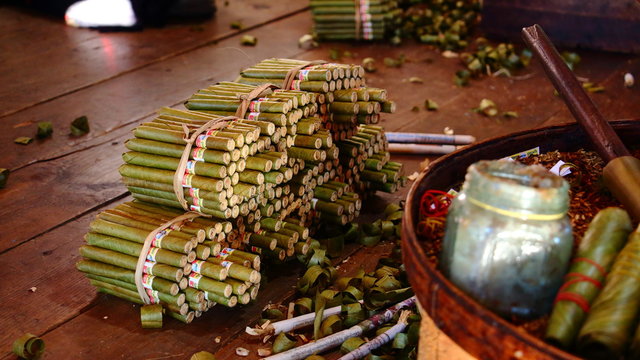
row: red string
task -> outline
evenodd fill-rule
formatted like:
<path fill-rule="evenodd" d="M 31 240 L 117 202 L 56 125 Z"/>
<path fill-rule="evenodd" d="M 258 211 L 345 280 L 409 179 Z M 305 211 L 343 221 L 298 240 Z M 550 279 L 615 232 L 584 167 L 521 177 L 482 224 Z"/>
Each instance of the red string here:
<path fill-rule="evenodd" d="M 567 281 L 563 284 L 559 290 L 560 291 L 564 290 L 566 288 L 572 284 L 580 282 L 588 282 L 592 284 L 598 288 L 599 289 L 601 289 L 601 282 L 597 280 L 583 274 L 577 273 L 570 273 L 566 275 L 566 277 L 567 278 L 573 277 L 573 279 Z"/>
<path fill-rule="evenodd" d="M 421 219 L 428 217 L 438 217 L 445 216 L 452 201 L 453 197 L 452 195 L 438 190 L 429 190 L 424 192 L 421 198 L 419 210 Z"/>
<path fill-rule="evenodd" d="M 557 295 L 553 305 L 560 301 L 569 301 L 574 303 L 580 307 L 585 313 L 589 313 L 590 306 L 587 300 L 581 295 L 569 292 L 562 292 Z"/>
<path fill-rule="evenodd" d="M 572 263 L 579 262 L 586 262 L 594 266 L 600 272 L 603 277 L 606 277 L 606 270 L 599 264 L 591 259 L 582 257 L 578 258 L 576 258 L 572 260 Z"/>

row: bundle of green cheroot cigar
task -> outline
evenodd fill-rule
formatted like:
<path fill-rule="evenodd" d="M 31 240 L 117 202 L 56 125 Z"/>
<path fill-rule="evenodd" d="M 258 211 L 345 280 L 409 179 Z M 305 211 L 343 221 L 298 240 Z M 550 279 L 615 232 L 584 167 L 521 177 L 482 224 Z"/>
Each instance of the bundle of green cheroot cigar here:
<path fill-rule="evenodd" d="M 383 39 L 389 35 L 395 24 L 399 23 L 403 11 L 397 7 L 397 1 L 385 0 L 311 0 L 310 4 L 314 23 L 313 32 L 319 40 L 378 40 Z"/>
<path fill-rule="evenodd" d="M 336 145 L 340 149 L 338 175 L 330 179 L 350 185 L 349 191 L 363 193 L 366 189 L 393 192 L 407 179 L 402 178 L 402 165 L 398 163 L 387 164 L 390 155 L 385 151 L 387 142 L 382 127 L 371 125 L 379 122 L 381 112 L 395 112 L 395 103 L 388 100 L 386 91 L 382 89 L 365 87 L 364 70 L 359 66 L 288 59 L 267 59 L 243 71 L 237 81 L 250 84 L 261 84 L 267 82 L 277 83 L 287 89 L 303 88 L 321 94 L 325 101 L 319 106 L 318 115 L 322 120 L 323 127 L 331 132 Z M 342 89 L 331 90 L 331 86 L 318 86 L 319 81 L 326 85 L 327 79 L 343 80 L 341 84 L 351 84 L 355 78 L 354 86 L 346 86 Z M 369 159 L 370 166 L 365 171 L 365 162 Z M 384 171 L 394 172 L 385 175 L 381 166 L 385 167 Z M 345 220 L 341 216 L 339 224 Z M 367 181 L 360 181 L 361 176 Z"/>
<path fill-rule="evenodd" d="M 231 234 L 232 226 L 230 222 L 200 217 L 171 226 L 156 236 L 146 256 L 141 282 L 152 304 L 161 304 L 165 309 L 165 313 L 187 324 L 217 303 L 233 308 L 237 303 L 246 304 L 256 298 L 260 284 L 260 257 L 256 254 L 229 248 L 223 248 L 225 235 Z M 135 282 L 135 271 L 146 238 L 150 232 L 166 222 L 184 213 L 180 210 L 161 207 L 133 200 L 102 212 L 91 222 L 89 233 L 85 235 L 86 245 L 80 246 L 80 253 L 84 258 L 75 265 L 99 291 L 116 296 L 135 303 L 143 304 Z"/>
<path fill-rule="evenodd" d="M 283 261 L 306 255 L 312 243 L 308 226 L 322 222 L 345 224 L 359 215 L 364 190 L 395 191 L 401 182 L 402 165 L 389 161 L 383 129 L 375 124 L 381 111 L 393 111 L 394 104 L 387 100 L 385 90 L 362 87 L 364 73 L 360 67 L 340 64 L 316 64 L 295 60 L 271 59 L 243 72 L 239 82 L 222 82 L 196 92 L 185 103 L 186 111 L 162 107 L 153 120 L 136 127 L 123 155 L 124 164 L 119 170 L 124 183 L 136 200 L 100 214 L 92 224 L 81 252 L 85 259 L 77 264 L 99 290 L 139 303 L 160 303 L 173 317 L 189 322 L 216 302 L 232 307 L 237 303 L 245 304 L 258 294 L 260 259 Z M 157 324 L 157 313 L 149 313 L 150 324 Z M 166 222 L 177 217 L 180 221 L 169 226 Z M 361 108 L 367 114 L 358 116 Z"/>
<path fill-rule="evenodd" d="M 288 152 L 298 150 L 296 146 L 286 149 L 294 140 L 282 136 L 288 127 L 278 127 L 272 122 L 234 118 L 226 127 L 211 131 L 199 136 L 189 154 L 184 177 L 177 187 L 184 196 L 188 210 L 197 211 L 221 220 L 232 221 L 233 228 L 224 240 L 229 247 L 238 248 L 252 246 L 254 252 L 260 252 L 265 256 L 281 258 L 285 256 L 293 257 L 295 244 L 299 239 L 294 230 L 266 227 L 266 223 L 284 219 L 294 215 L 303 215 L 307 210 L 304 205 L 309 202 L 313 194 L 299 192 L 299 186 L 292 180 L 305 165 L 305 160 L 289 156 Z M 174 180 L 180 159 L 185 149 L 185 141 L 181 132 L 183 128 L 192 130 L 220 116 L 202 112 L 177 110 L 165 108 L 160 110 L 157 117 L 150 122 L 138 126 L 134 131 L 135 138 L 127 141 L 126 146 L 130 151 L 122 155 L 126 164 L 119 169 L 125 183 L 135 199 L 160 205 L 182 208 L 175 191 Z M 276 142 L 284 147 L 284 151 L 276 151 Z M 301 153 L 309 149 L 300 147 Z"/>

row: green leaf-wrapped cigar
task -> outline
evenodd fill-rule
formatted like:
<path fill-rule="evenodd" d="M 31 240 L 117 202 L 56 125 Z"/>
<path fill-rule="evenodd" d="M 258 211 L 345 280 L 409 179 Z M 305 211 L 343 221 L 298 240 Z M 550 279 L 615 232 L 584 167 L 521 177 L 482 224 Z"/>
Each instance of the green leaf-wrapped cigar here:
<path fill-rule="evenodd" d="M 124 162 L 129 164 L 174 171 L 178 168 L 180 160 L 176 158 L 131 151 L 122 154 Z M 203 176 L 221 179 L 227 177 L 227 167 L 224 165 L 216 164 L 212 164 L 196 161 L 194 163 L 193 172 L 198 175 Z"/>
<path fill-rule="evenodd" d="M 84 273 L 126 282 L 131 284 L 135 284 L 134 278 L 135 272 L 131 270 L 116 266 L 90 260 L 82 260 L 76 263 L 76 268 Z M 176 296 L 180 290 L 178 284 L 155 276 L 150 276 L 150 287 L 154 290 Z"/>
<path fill-rule="evenodd" d="M 86 274 L 87 278 L 100 282 L 114 285 L 123 288 L 138 292 L 135 284 L 106 277 L 90 274 Z M 155 294 L 160 300 L 167 303 L 171 303 L 177 306 L 180 306 L 186 302 L 186 297 L 184 293 L 178 293 L 174 295 L 155 290 Z M 105 287 L 97 283 L 93 285 L 100 287 Z"/>
<path fill-rule="evenodd" d="M 160 124 L 146 123 L 139 126 L 134 129 L 134 136 L 138 138 L 170 143 L 172 144 L 185 145 L 184 134 L 183 132 L 166 129 L 168 126 L 164 128 L 157 127 Z M 235 148 L 235 142 L 229 138 L 211 136 L 206 138 L 205 143 L 207 149 L 212 149 L 226 151 L 230 151 Z"/>
<path fill-rule="evenodd" d="M 119 171 L 122 176 L 137 179 L 168 184 L 173 184 L 174 171 L 157 169 L 134 165 L 125 164 L 119 167 Z M 191 179 L 192 187 L 209 191 L 221 192 L 225 185 L 225 181 L 221 179 L 216 179 L 195 175 Z"/>
<path fill-rule="evenodd" d="M 165 204 L 178 206 L 178 200 L 174 192 L 156 190 L 133 186 L 129 186 L 128 189 L 133 195 L 138 194 L 161 199 L 170 200 L 172 201 Z M 188 204 L 195 204 L 197 200 L 198 206 L 213 210 L 226 211 L 229 207 L 229 202 L 225 199 L 221 201 L 208 199 L 201 197 L 196 200 L 192 196 L 188 195 L 184 197 Z M 198 195 L 205 195 L 205 191 L 201 194 L 198 191 Z M 215 193 L 207 192 L 217 197 Z"/>
<path fill-rule="evenodd" d="M 93 233 L 89 232 L 84 237 L 87 244 L 110 250 L 116 251 L 128 255 L 136 257 L 139 256 L 142 249 L 142 245 L 131 241 L 124 240 L 119 238 Z M 153 249 L 153 257 L 156 262 L 177 267 L 184 267 L 187 263 L 188 259 L 187 255 L 159 248 Z"/>
<path fill-rule="evenodd" d="M 128 211 L 136 211 L 132 209 L 140 210 L 148 213 L 149 214 L 156 214 L 166 221 L 170 220 L 184 213 L 179 210 L 170 208 L 159 207 L 141 202 L 134 201 L 119 205 L 126 207 Z M 204 226 L 205 231 L 217 234 L 223 232 L 227 233 L 231 231 L 232 227 L 230 222 L 209 219 L 200 217 L 200 218 L 191 219 L 194 226 Z"/>
<path fill-rule="evenodd" d="M 637 326 L 640 313 L 640 280 L 638 274 L 640 274 L 640 227 L 630 235 L 627 243 L 617 256 L 611 269 L 606 278 L 604 287 L 596 298 L 578 335 L 577 346 L 580 354 L 586 354 L 590 357 L 597 358 L 618 358 L 625 352 Z"/>
<path fill-rule="evenodd" d="M 209 292 L 205 291 L 205 299 L 210 300 L 223 305 L 227 307 L 232 307 L 236 306 L 238 301 L 237 296 L 233 295 L 234 296 L 222 296 L 216 293 Z"/>
<path fill-rule="evenodd" d="M 217 281 L 197 273 L 193 273 L 189 275 L 189 286 L 202 291 L 211 292 L 227 297 L 231 295 L 232 289 L 231 285 L 221 281 Z"/>
<path fill-rule="evenodd" d="M 144 243 L 146 238 L 149 234 L 149 231 L 134 228 L 99 219 L 96 219 L 89 224 L 90 231 L 101 234 L 120 238 L 142 244 Z M 194 241 L 174 236 L 170 232 L 161 239 L 162 240 L 156 242 L 159 248 L 173 251 L 184 254 L 188 254 L 192 250 L 195 245 Z"/>
<path fill-rule="evenodd" d="M 628 236 L 632 229 L 631 221 L 627 212 L 619 208 L 610 207 L 602 210 L 593 218 L 579 246 L 565 281 L 559 292 L 548 323 L 545 338 L 549 342 L 565 348 L 571 347 L 587 315 L 586 309 L 581 308 L 580 304 L 589 306 L 594 300 L 600 291 L 605 275 L 611 267 L 616 256 L 627 240 Z M 571 300 L 577 296 L 580 302 Z M 565 300 L 563 294 L 570 294 Z"/>
<path fill-rule="evenodd" d="M 159 226 L 172 219 L 161 215 L 149 213 L 142 210 L 129 207 L 125 204 L 121 204 L 115 208 L 103 211 L 100 215 L 107 214 L 123 218 L 127 218 L 156 226 Z M 179 231 L 183 233 L 188 234 L 197 238 L 198 242 L 202 242 L 207 236 L 208 229 L 203 226 L 195 226 L 192 222 L 188 221 L 182 223 L 179 227 Z M 110 221 L 117 222 L 113 216 Z"/>
<path fill-rule="evenodd" d="M 88 245 L 82 245 L 79 249 L 81 255 L 89 259 L 120 267 L 131 270 L 135 270 L 138 261 L 137 257 L 127 255 L 117 252 L 92 246 Z M 172 281 L 177 282 L 181 280 L 184 274 L 182 269 L 164 264 L 154 263 L 150 263 L 150 266 L 145 269 L 145 273 L 163 278 Z"/>
<path fill-rule="evenodd" d="M 124 213 L 114 210 L 107 210 L 97 215 L 97 218 L 114 223 L 148 231 L 154 230 L 161 225 L 165 223 L 159 220 L 152 223 L 139 220 Z M 204 240 L 204 231 L 194 234 L 188 233 L 174 228 L 171 232 L 173 236 L 174 236 L 188 240 L 196 239 L 199 243 Z"/>
<path fill-rule="evenodd" d="M 232 294 L 239 296 L 244 295 L 248 289 L 248 285 L 245 282 L 230 278 L 229 278 L 224 281 L 224 282 L 232 287 Z"/>

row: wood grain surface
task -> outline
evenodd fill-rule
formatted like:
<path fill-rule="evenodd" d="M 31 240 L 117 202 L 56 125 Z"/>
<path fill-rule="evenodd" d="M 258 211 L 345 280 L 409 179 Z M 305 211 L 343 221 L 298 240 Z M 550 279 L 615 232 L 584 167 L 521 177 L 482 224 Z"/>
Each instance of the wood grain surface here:
<path fill-rule="evenodd" d="M 129 198 L 117 172 L 126 139 L 131 138 L 131 128 L 148 119 L 162 106 L 179 107 L 192 93 L 215 82 L 234 79 L 241 69 L 269 57 L 289 57 L 305 59 L 328 59 L 330 50 L 349 51 L 339 62 L 360 63 L 364 57 L 375 57 L 378 72 L 367 74 L 369 86 L 386 88 L 399 107 L 395 114 L 385 114 L 381 123 L 390 131 L 442 132 L 448 126 L 457 133 L 473 135 L 479 140 L 546 125 L 574 121 L 536 63 L 512 77 L 484 77 L 461 89 L 452 84 L 454 72 L 460 68 L 459 60 L 446 58 L 432 48 L 409 41 L 399 47 L 381 43 L 327 43 L 306 51 L 298 47 L 298 38 L 311 29 L 311 20 L 306 1 L 292 0 L 271 1 L 235 0 L 227 6 L 219 0 L 217 14 L 209 21 L 193 24 L 172 24 L 163 28 L 134 32 L 106 33 L 68 27 L 59 21 L 7 6 L 0 7 L 0 168 L 12 169 L 6 188 L 0 190 L 0 320 L 0 359 L 16 359 L 11 353 L 11 341 L 27 331 L 42 336 L 46 343 L 45 359 L 186 359 L 199 350 L 216 352 L 220 359 L 232 359 L 234 346 L 249 341 L 241 335 L 245 326 L 254 323 L 265 304 L 290 299 L 300 267 L 288 266 L 273 271 L 271 285 L 262 287 L 257 303 L 237 309 L 215 308 L 188 326 L 168 318 L 162 330 L 141 330 L 138 307 L 107 295 L 98 294 L 73 266 L 79 257 L 77 250 L 95 214 Z M 577 75 L 606 86 L 605 92 L 591 95 L 607 119 L 640 118 L 640 86 L 624 89 L 621 76 L 630 70 L 640 81 L 640 62 L 637 56 L 595 52 L 580 52 L 584 61 L 576 69 Z M 486 118 L 472 111 L 484 97 L 494 100 L 501 111 L 518 111 L 518 119 Z M 53 121 L 53 137 L 24 146 L 12 143 L 17 136 L 35 136 L 37 121 Z M 350 248 L 353 257 L 343 265 L 345 270 L 357 268 L 362 258 L 371 261 L 385 254 L 384 246 L 368 249 Z M 69 136 L 69 122 L 84 114 L 89 120 L 92 131 L 81 137 Z M 370 217 L 388 201 L 396 201 L 406 195 L 406 189 L 392 197 L 378 196 L 367 202 Z M 394 160 L 404 162 L 409 173 L 418 171 L 422 156 L 394 156 Z M 401 68 L 386 68 L 382 58 L 405 56 L 407 61 Z M 240 46 L 241 35 L 251 34 L 259 38 L 256 47 Z M 434 99 L 441 107 L 430 113 L 423 108 L 425 99 Z M 245 25 L 243 30 L 232 30 L 229 23 L 240 20 Z M 409 83 L 408 77 L 422 77 L 422 84 Z"/>

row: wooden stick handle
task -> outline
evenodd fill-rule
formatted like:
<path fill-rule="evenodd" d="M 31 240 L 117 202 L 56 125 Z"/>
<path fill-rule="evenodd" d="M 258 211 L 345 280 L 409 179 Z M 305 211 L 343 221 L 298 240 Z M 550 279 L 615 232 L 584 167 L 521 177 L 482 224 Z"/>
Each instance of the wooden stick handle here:
<path fill-rule="evenodd" d="M 602 116 L 572 72 L 566 65 L 541 27 L 537 24 L 522 29 L 522 35 L 525 42 L 539 58 L 547 75 L 563 98 L 566 104 L 578 122 L 589 136 L 599 154 L 608 162 L 615 158 L 623 156 L 629 156 L 630 154 L 611 126 Z"/>

